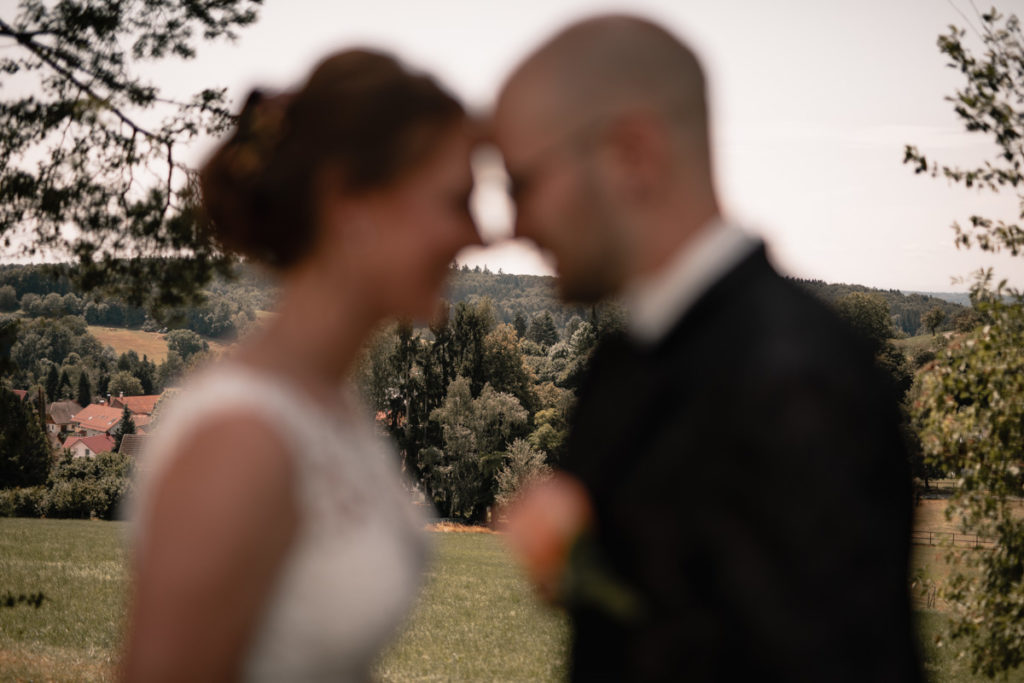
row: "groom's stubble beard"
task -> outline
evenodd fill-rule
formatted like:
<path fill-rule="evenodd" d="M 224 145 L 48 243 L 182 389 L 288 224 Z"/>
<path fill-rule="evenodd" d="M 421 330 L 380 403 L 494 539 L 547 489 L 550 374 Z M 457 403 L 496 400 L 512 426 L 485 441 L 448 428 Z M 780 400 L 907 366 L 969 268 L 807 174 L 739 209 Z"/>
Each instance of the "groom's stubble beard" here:
<path fill-rule="evenodd" d="M 629 251 L 625 224 L 591 164 L 581 164 L 579 188 L 570 220 L 573 224 L 570 228 L 578 237 L 574 255 L 555 255 L 558 275 L 557 287 L 560 298 L 569 303 L 594 304 L 619 294 L 625 283 Z"/>

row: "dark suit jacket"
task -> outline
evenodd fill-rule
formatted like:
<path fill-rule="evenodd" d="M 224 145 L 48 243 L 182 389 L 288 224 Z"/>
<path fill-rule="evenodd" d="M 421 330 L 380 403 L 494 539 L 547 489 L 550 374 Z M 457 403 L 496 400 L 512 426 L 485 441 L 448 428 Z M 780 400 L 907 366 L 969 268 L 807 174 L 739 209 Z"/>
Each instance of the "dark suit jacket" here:
<path fill-rule="evenodd" d="M 912 506 L 907 456 L 899 428 L 899 412 L 890 382 L 873 364 L 873 350 L 821 303 L 773 271 L 761 247 L 712 287 L 654 349 L 637 349 L 623 338 L 602 343 L 582 389 L 564 468 L 582 478 L 595 500 L 597 546 L 611 572 L 638 594 L 644 613 L 624 620 L 589 602 L 569 605 L 573 627 L 572 674 L 575 680 L 911 681 L 920 679 L 909 603 L 907 575 Z"/>

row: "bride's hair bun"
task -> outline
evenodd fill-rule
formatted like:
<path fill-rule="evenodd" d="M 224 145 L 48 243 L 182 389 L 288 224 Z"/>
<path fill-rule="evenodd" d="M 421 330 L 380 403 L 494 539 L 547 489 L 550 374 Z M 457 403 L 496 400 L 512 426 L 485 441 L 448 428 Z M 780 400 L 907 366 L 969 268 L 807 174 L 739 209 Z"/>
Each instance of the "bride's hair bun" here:
<path fill-rule="evenodd" d="M 389 55 L 363 50 L 350 50 L 325 58 L 298 92 L 270 95 L 254 89 L 239 115 L 235 129 L 199 172 L 204 205 L 221 242 L 227 247 L 275 268 L 286 268 L 301 259 L 314 244 L 317 176 L 326 166 L 335 169 L 345 192 L 357 193 L 389 186 L 425 159 L 436 146 L 440 132 L 465 115 L 462 106 L 430 77 L 413 73 Z"/>

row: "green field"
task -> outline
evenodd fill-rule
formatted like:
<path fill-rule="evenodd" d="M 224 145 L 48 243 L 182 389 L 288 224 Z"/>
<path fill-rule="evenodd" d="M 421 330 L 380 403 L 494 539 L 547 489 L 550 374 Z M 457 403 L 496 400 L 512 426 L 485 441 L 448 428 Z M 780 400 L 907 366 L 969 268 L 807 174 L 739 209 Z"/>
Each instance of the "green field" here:
<path fill-rule="evenodd" d="M 167 343 L 163 334 L 156 332 L 148 332 L 136 329 L 96 326 L 91 325 L 87 327 L 89 333 L 96 337 L 102 345 L 112 347 L 117 355 L 132 350 L 136 352 L 140 358 L 144 355 L 158 365 L 165 360 L 168 350 Z M 207 339 L 212 351 L 219 353 L 226 348 L 225 344 L 213 340 Z"/>
<path fill-rule="evenodd" d="M 118 644 L 126 578 L 121 534 L 125 528 L 123 523 L 63 520 L 11 519 L 0 519 L 0 597 L 43 592 L 44 600 L 38 608 L 22 604 L 0 608 L 0 680 L 105 680 Z"/>
<path fill-rule="evenodd" d="M 127 527 L 121 522 L 19 519 L 0 518 L 0 596 L 43 592 L 45 598 L 39 608 L 24 604 L 0 608 L 0 681 L 43 680 L 68 681 L 109 680 L 119 640 L 126 581 L 122 537 Z M 400 638 L 378 665 L 377 677 L 389 681 L 559 680 L 564 674 L 567 630 L 563 616 L 538 604 L 496 535 L 472 533 L 436 533 L 437 559 L 416 610 Z"/>
<path fill-rule="evenodd" d="M 557 681 L 564 677 L 567 641 L 566 622 L 561 615 L 538 604 L 501 545 L 500 537 L 492 534 L 436 533 L 437 559 L 411 620 L 402 635 L 377 665 L 377 677 L 387 681 Z M 118 646 L 126 581 L 122 537 L 126 528 L 122 522 L 18 519 L 0 518 L 0 597 L 42 592 L 45 596 L 39 608 L 24 604 L 0 608 L 0 681 L 42 680 L 65 681 L 109 680 Z M 944 628 L 945 614 L 923 608 L 919 613 L 928 677 L 936 683 L 989 680 L 970 676 L 968 666 L 949 646 L 936 647 L 935 641 Z M 917 554 L 916 564 L 938 575 L 941 553 L 937 550 Z M 1004 679 L 1024 682 L 1024 671 Z"/>
<path fill-rule="evenodd" d="M 929 350 L 934 351 L 939 348 L 944 340 L 939 338 L 943 335 L 940 333 L 939 337 L 928 334 L 921 335 L 892 340 L 893 344 L 902 351 L 908 358 L 912 359 L 918 351 Z"/>

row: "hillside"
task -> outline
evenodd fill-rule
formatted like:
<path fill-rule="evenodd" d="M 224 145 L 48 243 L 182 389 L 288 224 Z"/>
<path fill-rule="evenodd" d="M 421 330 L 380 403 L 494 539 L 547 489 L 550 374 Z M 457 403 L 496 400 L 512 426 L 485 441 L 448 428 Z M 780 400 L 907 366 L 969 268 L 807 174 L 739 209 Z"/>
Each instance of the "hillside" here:
<path fill-rule="evenodd" d="M 945 319 L 939 330 L 951 330 L 951 322 L 954 316 L 966 307 L 933 294 L 916 292 L 905 293 L 899 290 L 882 290 L 854 284 L 831 284 L 816 280 L 792 280 L 827 302 L 833 303 L 850 293 L 859 292 L 878 295 L 888 304 L 893 326 L 907 336 L 915 336 L 925 331 L 921 321 L 924 315 L 933 308 L 938 307 L 945 315 Z"/>
<path fill-rule="evenodd" d="M 486 297 L 491 298 L 502 322 L 510 322 L 518 310 L 528 318 L 545 310 L 551 311 L 560 330 L 574 314 L 586 319 L 590 308 L 583 306 L 563 306 L 557 299 L 554 288 L 555 278 L 548 276 L 516 275 L 464 268 L 454 270 L 448 296 L 453 303 Z M 895 328 L 910 337 L 923 332 L 921 317 L 934 307 L 938 307 L 945 313 L 946 321 L 939 329 L 949 329 L 950 319 L 965 306 L 950 299 L 958 295 L 915 292 L 904 293 L 898 290 L 882 290 L 854 284 L 832 284 L 821 281 L 792 279 L 797 283 L 830 304 L 852 292 L 872 293 L 881 296 L 888 304 Z"/>
<path fill-rule="evenodd" d="M 39 265 L 0 265 L 0 296 L 7 288 L 7 299 L 29 317 L 69 315 L 83 315 L 91 326 L 139 328 L 154 332 L 165 325 L 155 323 L 143 310 L 128 307 L 115 300 L 83 296 L 72 288 L 66 275 L 53 268 Z M 511 323 L 518 312 L 528 320 L 545 311 L 550 312 L 561 333 L 575 316 L 585 320 L 593 315 L 589 306 L 564 306 L 555 296 L 554 277 L 503 273 L 463 266 L 452 269 L 447 298 L 452 304 L 490 298 L 498 321 Z M 239 267 L 236 279 L 216 281 L 207 289 L 207 302 L 199 307 L 175 312 L 179 327 L 191 329 L 207 338 L 230 340 L 257 318 L 257 311 L 272 307 L 275 290 L 273 283 L 250 269 Z M 902 292 L 898 290 L 882 290 L 854 284 L 832 284 L 817 280 L 795 280 L 797 283 L 829 303 L 853 292 L 875 293 L 888 303 L 894 326 L 905 335 L 913 336 L 924 331 L 921 322 L 922 316 L 934 307 L 942 308 L 946 319 L 940 330 L 950 329 L 950 320 L 962 309 L 963 294 L 949 293 Z"/>

